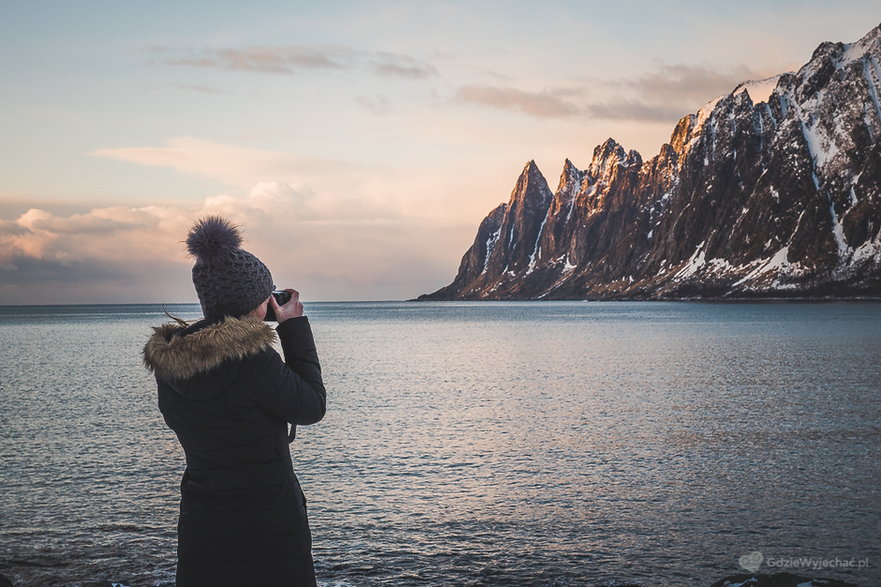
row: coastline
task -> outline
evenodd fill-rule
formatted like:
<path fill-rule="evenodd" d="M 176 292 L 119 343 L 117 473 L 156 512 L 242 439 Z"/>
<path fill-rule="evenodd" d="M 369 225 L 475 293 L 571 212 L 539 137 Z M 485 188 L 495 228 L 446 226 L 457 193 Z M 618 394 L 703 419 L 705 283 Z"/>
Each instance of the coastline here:
<path fill-rule="evenodd" d="M 860 587 L 858 584 L 826 577 L 811 577 L 784 572 L 768 574 L 761 573 L 749 574 L 743 574 L 727 576 L 712 583 L 701 583 L 708 587 Z M 72 583 L 69 587 L 145 587 L 127 581 L 105 580 L 85 580 Z M 41 585 L 45 583 L 14 582 L 7 576 L 0 573 L 0 587 L 27 587 L 31 585 Z M 648 587 L 648 584 L 628 583 L 608 584 L 604 583 L 605 587 Z M 165 583 L 153 583 L 156 587 L 169 585 Z M 319 580 L 319 586 L 323 583 Z"/>

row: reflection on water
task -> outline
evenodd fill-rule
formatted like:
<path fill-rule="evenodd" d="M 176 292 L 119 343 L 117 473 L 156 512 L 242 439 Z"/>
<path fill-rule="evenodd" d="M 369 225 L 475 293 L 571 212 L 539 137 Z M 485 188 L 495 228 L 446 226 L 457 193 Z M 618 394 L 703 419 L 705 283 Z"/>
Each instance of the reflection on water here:
<path fill-rule="evenodd" d="M 572 303 L 381 303 L 308 305 L 330 394 L 327 418 L 317 426 L 301 428 L 292 447 L 296 468 L 309 501 L 318 574 L 325 585 L 705 584 L 738 572 L 737 557 L 756 550 L 768 557 L 869 558 L 869 569 L 827 569 L 819 574 L 871 585 L 881 581 L 879 429 L 881 425 L 880 303 L 780 304 Z M 157 411 L 152 380 L 141 368 L 139 353 L 151 325 L 164 320 L 157 306 L 95 306 L 86 308 L 0 308 L 0 427 L 0 572 L 34 585 L 110 578 L 140 585 L 173 582 L 176 512 L 183 453 Z M 172 308 L 179 316 L 196 317 L 193 306 Z"/>

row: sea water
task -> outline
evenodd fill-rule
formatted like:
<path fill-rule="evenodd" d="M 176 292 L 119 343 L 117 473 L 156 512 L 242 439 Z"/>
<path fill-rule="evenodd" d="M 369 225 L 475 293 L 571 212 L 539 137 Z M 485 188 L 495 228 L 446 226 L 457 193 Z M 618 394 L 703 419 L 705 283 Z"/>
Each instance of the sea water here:
<path fill-rule="evenodd" d="M 743 555 L 761 553 L 760 573 L 785 571 L 876 585 L 881 581 L 881 303 L 599 303 L 571 302 L 447 303 L 307 303 L 328 390 L 328 416 L 316 426 L 301 427 L 290 451 L 308 501 L 318 578 L 321 585 L 707 585 L 725 576 L 746 572 L 738 562 Z M 184 464 L 182 451 L 157 409 L 154 380 L 142 367 L 140 351 L 153 326 L 167 320 L 159 306 L 0 307 L 0 572 L 22 585 L 69 585 L 92 580 L 120 581 L 128 585 L 172 585 L 174 576 L 178 487 Z M 183 318 L 198 318 L 198 306 L 180 305 L 168 308 Z"/>

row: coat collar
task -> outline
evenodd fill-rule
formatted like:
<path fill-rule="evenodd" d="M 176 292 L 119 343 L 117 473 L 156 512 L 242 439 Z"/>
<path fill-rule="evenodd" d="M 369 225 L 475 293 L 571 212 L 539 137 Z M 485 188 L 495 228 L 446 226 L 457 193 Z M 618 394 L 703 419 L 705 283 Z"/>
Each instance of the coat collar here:
<path fill-rule="evenodd" d="M 168 380 L 184 380 L 217 367 L 226 360 L 243 358 L 257 353 L 273 344 L 276 340 L 276 333 L 269 325 L 260 321 L 227 317 L 223 321 L 209 325 L 190 333 L 184 333 L 185 327 L 174 323 L 165 324 L 153 328 L 154 333 L 147 342 L 142 353 L 145 366 L 159 377 Z"/>

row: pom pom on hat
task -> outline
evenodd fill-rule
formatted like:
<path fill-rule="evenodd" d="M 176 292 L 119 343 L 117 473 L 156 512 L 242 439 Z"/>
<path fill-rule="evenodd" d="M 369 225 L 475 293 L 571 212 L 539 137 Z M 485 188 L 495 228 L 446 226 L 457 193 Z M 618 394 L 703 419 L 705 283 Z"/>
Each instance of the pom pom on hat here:
<path fill-rule="evenodd" d="M 187 249 L 191 255 L 201 258 L 209 259 L 238 250 L 243 240 L 238 228 L 229 221 L 219 216 L 209 216 L 200 220 L 190 229 L 186 241 Z"/>

